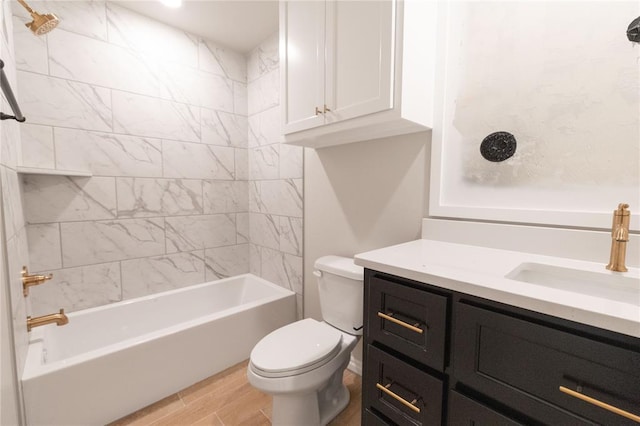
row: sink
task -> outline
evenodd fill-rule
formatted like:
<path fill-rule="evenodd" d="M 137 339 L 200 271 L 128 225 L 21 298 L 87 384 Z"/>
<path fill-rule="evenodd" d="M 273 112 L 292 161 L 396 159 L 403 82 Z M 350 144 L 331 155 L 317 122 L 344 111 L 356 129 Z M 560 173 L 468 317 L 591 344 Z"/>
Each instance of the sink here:
<path fill-rule="evenodd" d="M 539 263 L 522 263 L 504 277 L 514 280 L 562 290 L 565 290 L 633 305 L 640 307 L 640 278 L 633 277 L 605 270 L 603 265 L 603 271 L 599 272 L 569 268 Z"/>

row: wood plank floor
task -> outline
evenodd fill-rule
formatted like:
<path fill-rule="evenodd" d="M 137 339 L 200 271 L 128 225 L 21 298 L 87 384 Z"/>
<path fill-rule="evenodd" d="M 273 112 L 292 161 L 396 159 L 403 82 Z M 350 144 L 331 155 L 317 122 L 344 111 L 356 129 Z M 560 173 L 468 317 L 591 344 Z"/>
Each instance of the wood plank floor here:
<path fill-rule="evenodd" d="M 262 425 L 271 426 L 271 397 L 252 387 L 246 377 L 247 360 L 220 373 L 112 423 L 108 426 L 201 426 L 210 425 L 219 426 Z M 351 398 L 348 407 L 331 422 L 330 426 L 359 426 L 361 422 L 361 377 L 346 369 L 343 381 L 349 390 Z"/>

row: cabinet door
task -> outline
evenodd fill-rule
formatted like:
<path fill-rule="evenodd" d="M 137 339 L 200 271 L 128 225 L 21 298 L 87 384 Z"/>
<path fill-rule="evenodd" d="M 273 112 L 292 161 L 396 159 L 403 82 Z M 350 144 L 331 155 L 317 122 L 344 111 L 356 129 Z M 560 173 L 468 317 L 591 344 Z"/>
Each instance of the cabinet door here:
<path fill-rule="evenodd" d="M 509 406 L 532 419 L 548 424 L 632 424 L 635 419 L 640 419 L 640 351 L 636 348 L 614 345 L 503 313 L 459 302 L 456 306 L 454 346 L 454 374 L 464 385 L 484 394 L 497 401 L 508 401 Z"/>
<path fill-rule="evenodd" d="M 327 57 L 326 72 L 326 89 L 325 93 L 326 105 L 330 110 L 325 114 L 327 122 L 336 122 L 393 108 L 393 61 L 396 0 L 375 0 L 373 1 L 327 1 L 326 26 Z"/>
<path fill-rule="evenodd" d="M 286 134 L 318 126 L 324 124 L 324 113 L 316 113 L 316 108 L 322 109 L 324 105 L 325 36 L 324 31 L 325 1 L 290 1 L 280 3 L 280 62 L 281 82 L 281 108 L 283 120 L 283 132 Z"/>
<path fill-rule="evenodd" d="M 397 425 L 423 426 L 440 425 L 442 420 L 442 407 L 444 384 L 440 379 L 432 376 L 413 366 L 371 345 L 364 348 L 368 357 L 364 372 L 364 379 L 362 384 L 363 400 L 366 408 L 370 408 L 380 413 Z"/>
<path fill-rule="evenodd" d="M 452 426 L 517 426 L 521 424 L 492 409 L 457 392 L 451 391 L 449 395 L 449 402 L 448 419 L 447 423 Z"/>
<path fill-rule="evenodd" d="M 403 280 L 399 280 L 374 274 L 369 276 L 366 282 L 367 312 L 365 331 L 368 339 L 379 342 L 415 360 L 440 371 L 444 371 L 445 365 L 446 339 L 446 322 L 448 301 L 446 297 L 402 284 Z"/>

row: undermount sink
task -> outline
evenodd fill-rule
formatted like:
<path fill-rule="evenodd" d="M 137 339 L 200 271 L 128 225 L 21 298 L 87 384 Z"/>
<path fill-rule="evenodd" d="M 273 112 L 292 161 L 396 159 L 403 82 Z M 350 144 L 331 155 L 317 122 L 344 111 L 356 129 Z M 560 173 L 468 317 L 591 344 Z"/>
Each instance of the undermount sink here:
<path fill-rule="evenodd" d="M 505 276 L 510 279 L 552 288 L 569 291 L 629 304 L 640 307 L 640 278 L 622 275 L 625 273 L 616 273 L 605 270 L 603 265 L 603 272 L 589 271 L 539 263 L 523 263 Z"/>

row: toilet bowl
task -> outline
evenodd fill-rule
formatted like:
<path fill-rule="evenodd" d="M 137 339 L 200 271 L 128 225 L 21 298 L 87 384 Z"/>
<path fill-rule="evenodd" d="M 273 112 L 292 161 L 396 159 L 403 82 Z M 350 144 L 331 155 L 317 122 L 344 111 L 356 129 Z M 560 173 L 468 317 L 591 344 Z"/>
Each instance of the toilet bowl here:
<path fill-rule="evenodd" d="M 263 338 L 251 352 L 247 375 L 249 382 L 258 389 L 273 396 L 272 424 L 276 426 L 307 426 L 325 425 L 341 412 L 349 403 L 349 393 L 343 382 L 343 373 L 349 363 L 352 350 L 356 345 L 362 332 L 362 293 L 363 269 L 353 264 L 353 259 L 335 256 L 326 256 L 317 260 L 315 264 L 318 281 L 323 321 L 307 318 L 293 323 L 276 330 Z"/>

